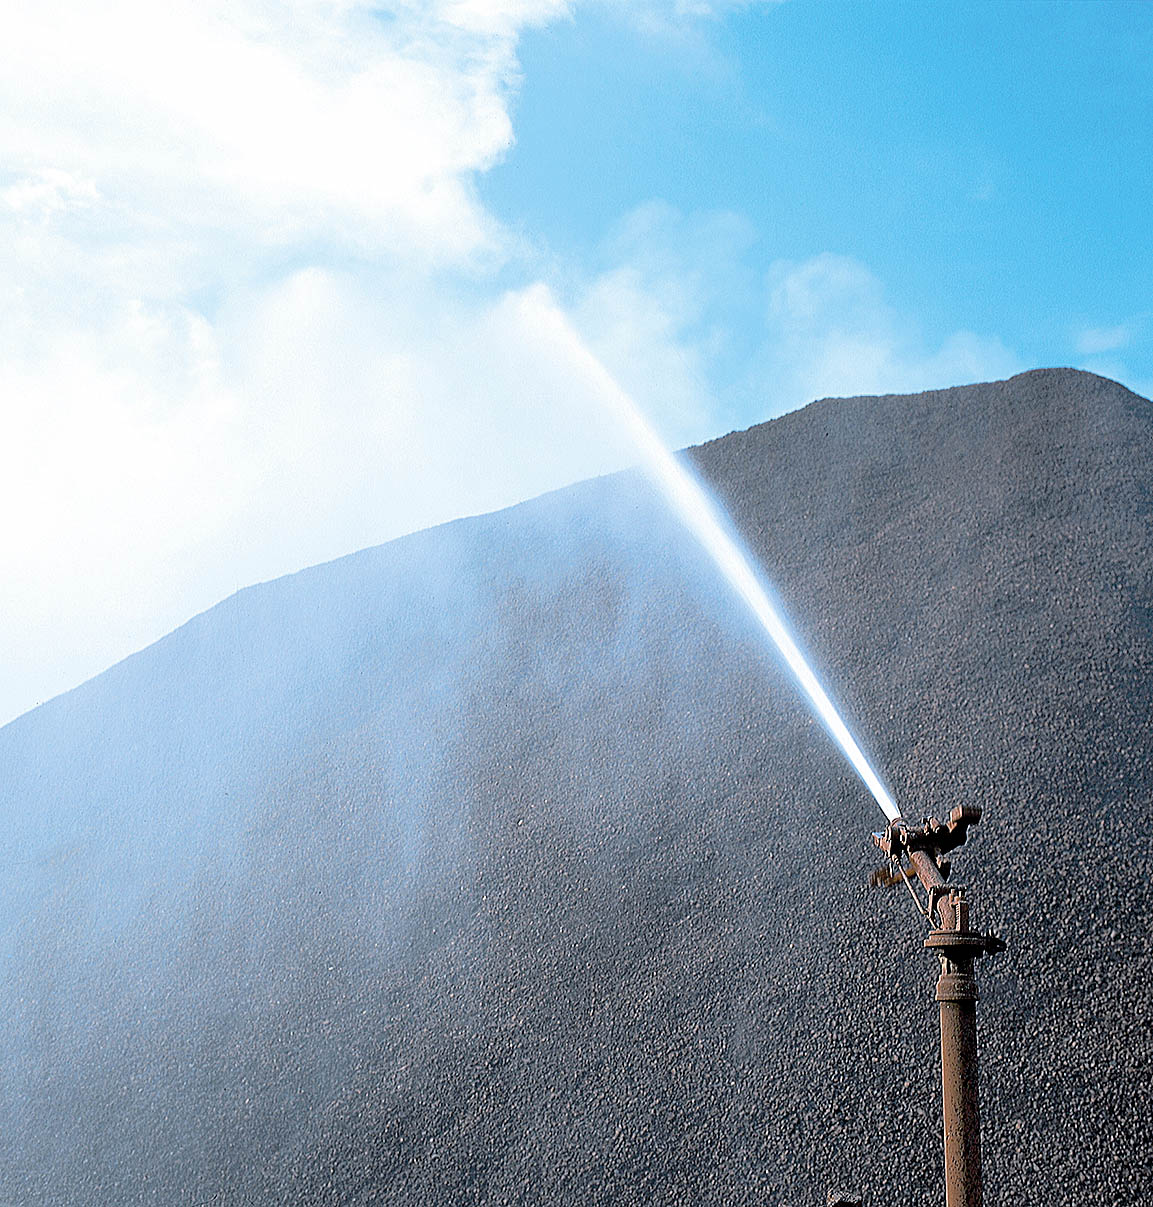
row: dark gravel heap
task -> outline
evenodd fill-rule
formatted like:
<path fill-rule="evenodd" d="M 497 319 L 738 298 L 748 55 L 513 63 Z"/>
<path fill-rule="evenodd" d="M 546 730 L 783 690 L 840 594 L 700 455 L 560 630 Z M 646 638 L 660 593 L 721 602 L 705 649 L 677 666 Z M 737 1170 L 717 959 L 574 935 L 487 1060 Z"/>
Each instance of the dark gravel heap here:
<path fill-rule="evenodd" d="M 0 731 L 0 799 L 11 856 L 2 874 L 0 1200 L 28 1204 L 822 1204 L 828 1185 L 858 1187 L 872 1204 L 941 1202 L 934 962 L 907 894 L 866 889 L 880 815 L 741 611 L 638 476 L 619 475 L 390 544 L 238 595 L 114 670 Z M 1043 370 L 1001 382 L 907 396 L 824 401 L 691 453 L 777 589 L 799 635 L 910 817 L 976 801 L 987 815 L 955 862 L 981 927 L 1001 933 L 1010 950 L 981 967 L 982 1090 L 988 1202 L 1096 1206 L 1153 1201 L 1150 821 L 1153 792 L 1153 405 L 1112 382 L 1070 370 Z"/>

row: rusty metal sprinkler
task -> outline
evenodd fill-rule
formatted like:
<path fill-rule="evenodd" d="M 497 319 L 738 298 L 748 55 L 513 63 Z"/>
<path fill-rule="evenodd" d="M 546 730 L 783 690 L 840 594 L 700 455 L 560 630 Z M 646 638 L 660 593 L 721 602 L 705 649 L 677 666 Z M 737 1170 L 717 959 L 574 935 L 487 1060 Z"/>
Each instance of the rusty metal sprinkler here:
<path fill-rule="evenodd" d="M 913 826 L 899 817 L 890 822 L 883 833 L 873 834 L 874 843 L 888 858 L 888 864 L 873 873 L 872 884 L 884 887 L 904 882 L 932 928 L 923 945 L 940 956 L 941 972 L 936 988 L 940 1017 L 946 1207 L 982 1207 L 982 1183 L 979 1128 L 976 1011 L 978 993 L 973 962 L 980 956 L 1004 950 L 1003 940 L 973 931 L 964 887 L 947 883 L 951 866 L 947 854 L 965 842 L 968 827 L 980 821 L 980 807 L 958 806 L 952 810 L 946 823 L 930 817 Z M 928 896 L 923 905 L 910 881 L 916 876 Z"/>

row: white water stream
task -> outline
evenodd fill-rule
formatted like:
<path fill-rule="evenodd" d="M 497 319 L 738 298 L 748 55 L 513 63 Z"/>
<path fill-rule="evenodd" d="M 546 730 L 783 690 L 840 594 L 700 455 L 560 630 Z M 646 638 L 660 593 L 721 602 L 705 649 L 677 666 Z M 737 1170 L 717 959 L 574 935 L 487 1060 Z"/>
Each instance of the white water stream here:
<path fill-rule="evenodd" d="M 752 563 L 722 520 L 720 511 L 686 465 L 669 451 L 626 391 L 616 381 L 585 344 L 546 290 L 538 286 L 522 295 L 526 318 L 586 379 L 627 432 L 642 458 L 645 468 L 661 488 L 679 517 L 701 544 L 729 584 L 746 603 L 787 664 L 813 708 L 890 821 L 900 816 L 900 811 L 793 640 L 752 567 Z"/>

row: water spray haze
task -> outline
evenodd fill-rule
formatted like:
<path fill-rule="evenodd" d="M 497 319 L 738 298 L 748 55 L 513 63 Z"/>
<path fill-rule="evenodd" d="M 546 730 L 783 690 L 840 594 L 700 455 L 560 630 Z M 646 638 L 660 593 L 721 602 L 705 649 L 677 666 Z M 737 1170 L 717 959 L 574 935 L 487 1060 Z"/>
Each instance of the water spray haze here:
<path fill-rule="evenodd" d="M 521 295 L 527 324 L 536 329 L 590 385 L 594 393 L 623 427 L 649 472 L 687 528 L 693 533 L 731 587 L 746 604 L 785 661 L 811 705 L 890 821 L 901 816 L 898 808 L 796 644 L 754 570 L 752 562 L 722 519 L 720 510 L 688 468 L 670 452 L 630 396 L 589 349 L 545 288 L 536 286 Z"/>

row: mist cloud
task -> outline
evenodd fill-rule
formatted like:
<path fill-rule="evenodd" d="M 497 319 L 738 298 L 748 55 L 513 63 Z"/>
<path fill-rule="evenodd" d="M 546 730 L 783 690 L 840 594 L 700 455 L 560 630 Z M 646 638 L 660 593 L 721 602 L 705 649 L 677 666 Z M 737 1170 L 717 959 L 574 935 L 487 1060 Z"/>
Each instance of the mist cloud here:
<path fill-rule="evenodd" d="M 584 277 L 523 245 L 480 204 L 472 183 L 511 146 L 518 40 L 526 28 L 572 15 L 564 0 L 441 0 L 370 5 L 354 0 L 214 0 L 158 6 L 123 0 L 93 9 L 53 0 L 9 14 L 0 54 L 0 390 L 4 402 L 0 465 L 1 610 L 6 622 L 0 722 L 94 674 L 240 587 L 463 514 L 485 511 L 624 464 L 631 457 L 523 324 L 518 298 L 541 279 L 552 285 L 585 339 L 674 446 L 702 440 L 746 418 L 732 391 L 756 398 L 756 419 L 822 393 L 982 374 L 1004 351 L 964 334 L 925 357 L 865 281 L 852 286 L 857 326 L 820 318 L 837 288 L 833 260 L 787 272 L 755 372 L 742 382 L 737 371 L 757 349 L 732 348 L 725 308 L 758 296 L 744 256 L 755 234 L 737 215 L 683 216 L 657 201 L 626 217 L 605 247 L 601 269 Z M 690 27 L 730 6 L 635 2 L 617 15 Z"/>

